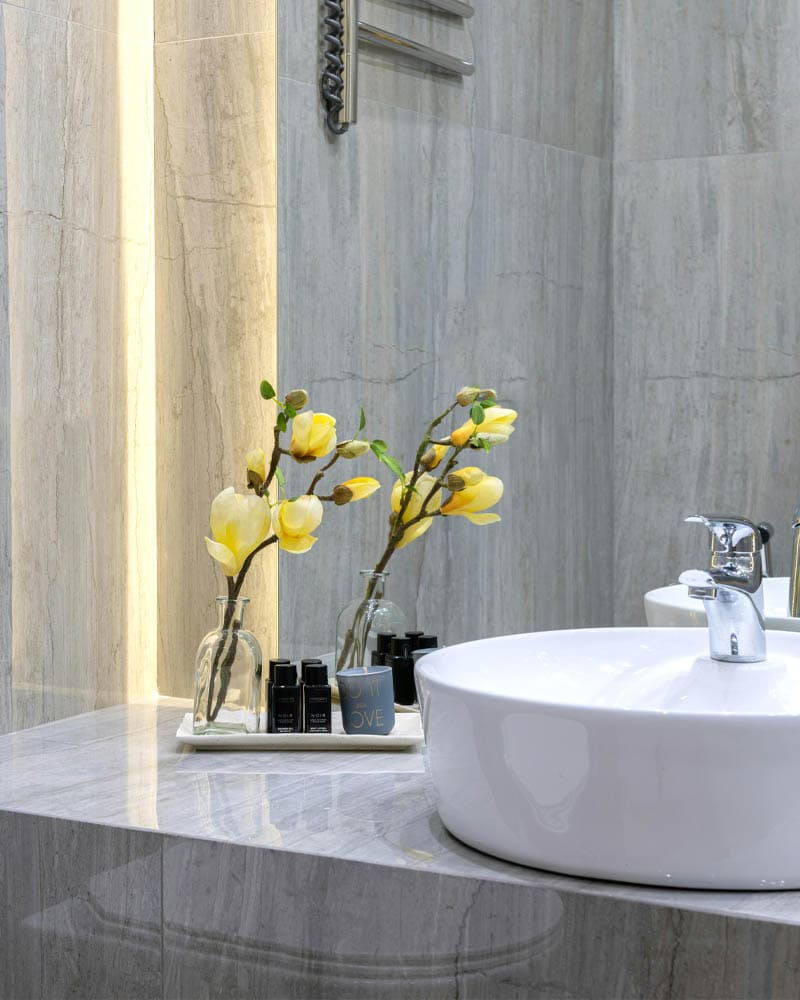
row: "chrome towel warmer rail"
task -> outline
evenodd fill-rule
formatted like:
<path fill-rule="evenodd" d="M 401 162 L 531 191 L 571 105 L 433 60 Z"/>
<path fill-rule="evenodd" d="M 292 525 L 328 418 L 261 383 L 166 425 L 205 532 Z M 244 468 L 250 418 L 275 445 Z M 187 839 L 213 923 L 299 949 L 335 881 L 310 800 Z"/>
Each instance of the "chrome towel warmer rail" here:
<path fill-rule="evenodd" d="M 322 98 L 327 110 L 326 120 L 329 128 L 334 134 L 342 134 L 357 120 L 358 58 L 359 44 L 367 44 L 414 59 L 445 73 L 467 77 L 474 73 L 474 64 L 405 37 L 366 23 L 358 19 L 358 0 L 324 0 L 325 12 L 325 66 L 321 78 Z M 463 0 L 403 0 L 413 6 L 425 6 L 462 17 L 471 17 L 474 12 L 472 7 Z"/>

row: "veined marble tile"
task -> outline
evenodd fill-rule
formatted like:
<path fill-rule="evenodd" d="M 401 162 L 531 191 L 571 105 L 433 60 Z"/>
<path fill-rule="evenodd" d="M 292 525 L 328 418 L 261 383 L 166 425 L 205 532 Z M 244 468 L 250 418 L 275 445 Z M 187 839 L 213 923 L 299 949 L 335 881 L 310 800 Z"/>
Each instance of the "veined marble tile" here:
<path fill-rule="evenodd" d="M 161 841 L 155 835 L 0 812 L 0 828 L 5 849 L 0 856 L 0 882 L 5 896 L 0 937 L 0 960 L 5 994 L 11 997 L 51 996 L 112 997 L 148 1000 L 161 995 Z"/>
<path fill-rule="evenodd" d="M 12 675 L 12 562 L 11 541 L 12 499 L 11 468 L 11 413 L 9 296 L 7 218 L 0 214 L 0 734 L 13 728 Z M 5 172 L 5 158 L 0 156 L 0 172 Z"/>
<path fill-rule="evenodd" d="M 269 443 L 274 412 L 258 395 L 261 378 L 275 379 L 274 311 L 276 219 L 275 78 L 274 33 L 254 35 L 216 38 L 156 47 L 157 281 L 156 311 L 158 335 L 158 520 L 161 537 L 173 540 L 160 549 L 159 688 L 164 693 L 192 693 L 195 651 L 203 635 L 217 624 L 214 599 L 225 587 L 205 549 L 210 502 L 228 484 L 246 493 L 245 451 Z M 274 655 L 275 555 L 266 551 L 250 572 L 244 593 L 252 599 L 245 623 L 259 635 L 265 656 Z"/>
<path fill-rule="evenodd" d="M 415 6 L 384 0 L 362 0 L 358 15 L 364 21 L 475 63 L 474 77 L 462 78 L 425 69 L 422 64 L 363 44 L 359 56 L 359 91 L 362 96 L 399 108 L 431 114 L 444 121 L 472 125 L 602 157 L 611 157 L 611 0 L 587 0 L 577 3 L 554 0 L 515 0 L 503 3 L 475 3 L 475 15 L 470 20 L 438 13 L 422 4 Z M 321 68 L 321 17 L 317 0 L 278 0 L 280 75 L 317 86 Z"/>
<path fill-rule="evenodd" d="M 797 483 L 783 471 L 794 456 L 800 431 L 796 392 L 800 371 L 800 293 L 794 249 L 800 241 L 800 154 L 764 155 L 617 165 L 616 171 L 615 408 L 616 539 L 615 544 L 615 611 L 618 624 L 644 623 L 642 595 L 649 589 L 675 582 L 682 569 L 706 565 L 708 544 L 703 532 L 682 523 L 686 515 L 710 510 L 743 514 L 777 526 L 772 548 L 777 576 L 788 573 L 791 544 L 789 524 L 797 499 Z"/>
<path fill-rule="evenodd" d="M 800 9 L 794 0 L 704 0 L 698 3 L 691 0 L 616 0 L 615 77 L 616 155 L 623 159 L 678 157 L 800 149 Z"/>
<path fill-rule="evenodd" d="M 275 0 L 155 0 L 155 41 L 158 43 L 225 35 L 256 33 L 275 30 Z"/>
<path fill-rule="evenodd" d="M 3 0 L 3 8 L 16 8 L 60 20 L 69 21 L 92 29 L 96 29 L 152 43 L 153 35 L 153 6 L 140 0 L 62 0 Z"/>
<path fill-rule="evenodd" d="M 610 621 L 611 598 L 600 582 L 611 559 L 611 522 L 609 317 L 610 167 L 604 162 L 362 101 L 362 128 L 343 144 L 333 143 L 310 124 L 316 114 L 316 90 L 284 80 L 281 129 L 281 201 L 279 323 L 281 384 L 302 385 L 313 392 L 313 405 L 337 416 L 349 434 L 360 403 L 368 414 L 368 434 L 384 438 L 407 468 L 427 421 L 445 408 L 462 385 L 482 380 L 519 409 L 518 431 L 510 443 L 475 461 L 503 478 L 507 493 L 498 508 L 504 523 L 480 528 L 457 519 L 433 525 L 425 537 L 392 557 L 387 593 L 418 624 L 451 643 L 487 634 Z M 303 557 L 281 556 L 281 653 L 296 657 L 333 649 L 336 613 L 356 594 L 358 569 L 375 564 L 386 541 L 390 479 L 366 457 L 351 474 L 377 474 L 385 489 L 361 504 L 326 514 L 316 547 Z M 475 579 L 503 579 L 503 585 L 475 588 Z"/>

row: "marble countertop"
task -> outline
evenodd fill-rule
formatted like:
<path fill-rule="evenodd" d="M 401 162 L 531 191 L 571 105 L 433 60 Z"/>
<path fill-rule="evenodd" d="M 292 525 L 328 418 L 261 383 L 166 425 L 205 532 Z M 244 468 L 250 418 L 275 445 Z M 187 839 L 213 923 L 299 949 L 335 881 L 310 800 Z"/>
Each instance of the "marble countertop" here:
<path fill-rule="evenodd" d="M 745 893 L 657 889 L 579 879 L 532 870 L 485 856 L 450 837 L 438 818 L 424 748 L 395 752 L 282 752 L 196 751 L 180 746 L 174 737 L 182 716 L 191 707 L 189 701 L 161 698 L 105 709 L 0 737 L 0 810 L 53 817 L 178 836 L 359 861 L 399 869 L 409 869 L 610 898 L 644 904 L 795 925 L 800 923 L 800 892 Z"/>

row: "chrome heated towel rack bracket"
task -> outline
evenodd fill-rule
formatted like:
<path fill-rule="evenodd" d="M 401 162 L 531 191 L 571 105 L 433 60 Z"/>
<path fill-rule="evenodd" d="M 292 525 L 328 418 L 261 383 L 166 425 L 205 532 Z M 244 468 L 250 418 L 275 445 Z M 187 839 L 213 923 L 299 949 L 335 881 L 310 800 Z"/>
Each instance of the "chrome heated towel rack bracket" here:
<path fill-rule="evenodd" d="M 321 91 L 326 110 L 327 125 L 334 134 L 344 134 L 357 120 L 358 54 L 360 44 L 367 44 L 420 62 L 438 71 L 463 77 L 473 75 L 475 64 L 410 39 L 359 20 L 358 13 L 358 0 L 323 0 L 325 11 L 324 21 L 325 63 L 321 78 Z M 410 5 L 425 7 L 461 17 L 472 17 L 474 10 L 465 0 L 403 0 Z"/>

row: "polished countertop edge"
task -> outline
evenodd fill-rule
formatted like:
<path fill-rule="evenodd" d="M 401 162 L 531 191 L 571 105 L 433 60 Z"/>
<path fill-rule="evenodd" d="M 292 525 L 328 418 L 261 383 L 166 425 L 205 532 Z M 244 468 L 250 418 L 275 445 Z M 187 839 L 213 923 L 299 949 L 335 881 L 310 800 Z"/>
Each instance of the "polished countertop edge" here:
<path fill-rule="evenodd" d="M 394 828 L 378 821 L 373 835 L 361 844 L 343 846 L 336 831 L 328 835 L 330 843 L 313 830 L 295 840 L 269 842 L 251 830 L 236 833 L 197 829 L 195 817 L 179 813 L 173 819 L 137 822 L 119 815 L 91 816 L 91 785 L 125 777 L 111 768 L 107 774 L 84 775 L 73 785 L 58 786 L 77 790 L 75 794 L 53 802 L 53 786 L 32 791 L 27 786 L 26 762 L 41 769 L 42 758 L 52 754 L 55 761 L 102 746 L 126 750 L 134 737 L 157 756 L 149 761 L 151 786 L 143 789 L 144 795 L 157 794 L 161 778 L 174 778 L 176 761 L 188 755 L 221 764 L 220 757 L 235 758 L 240 751 L 196 751 L 178 746 L 174 731 L 191 702 L 184 699 L 153 697 L 72 717 L 0 736 L 0 757 L 4 772 L 0 777 L 0 813 L 25 815 L 106 828 L 159 834 L 166 840 L 197 840 L 244 848 L 364 864 L 389 872 L 403 870 L 440 877 L 465 878 L 558 893 L 603 898 L 613 902 L 696 912 L 718 917 L 791 926 L 800 925 L 800 891 L 784 890 L 761 892 L 672 889 L 596 880 L 531 869 L 486 855 L 458 841 L 443 826 L 435 810 L 433 786 L 424 765 L 425 751 L 415 747 L 398 753 L 400 757 L 415 757 L 424 766 L 414 771 L 376 772 L 374 786 L 358 788 L 365 803 L 375 790 L 392 799 L 390 805 L 401 809 Z M 302 792 L 305 781 L 339 777 L 342 768 L 328 767 L 322 772 L 293 769 L 293 752 L 274 751 L 258 754 L 276 769 L 260 771 L 261 777 L 285 779 L 286 796 Z M 368 759 L 380 764 L 386 753 L 331 751 L 319 754 L 355 768 L 349 777 L 371 778 Z M 259 777 L 235 766 L 226 762 L 221 768 L 199 766 L 185 773 L 189 776 Z M 376 781 L 379 773 L 411 779 L 413 786 L 394 791 Z M 155 709 L 150 719 L 133 719 L 138 710 Z M 417 802 L 402 812 L 402 801 L 410 796 Z M 140 774 L 133 775 L 137 792 L 142 792 Z M 17 780 L 27 790 L 15 795 Z M 167 788 L 167 800 L 181 792 Z"/>

